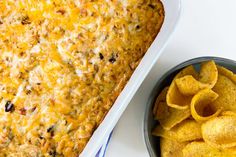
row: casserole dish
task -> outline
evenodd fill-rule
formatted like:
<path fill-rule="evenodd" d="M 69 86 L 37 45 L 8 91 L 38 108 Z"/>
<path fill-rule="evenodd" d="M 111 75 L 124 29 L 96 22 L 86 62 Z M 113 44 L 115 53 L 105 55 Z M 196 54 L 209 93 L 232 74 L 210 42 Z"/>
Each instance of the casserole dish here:
<path fill-rule="evenodd" d="M 93 134 L 86 146 L 80 155 L 80 157 L 91 157 L 96 155 L 96 154 L 111 132 L 122 114 L 143 81 L 161 54 L 163 50 L 167 44 L 179 20 L 181 8 L 181 0 L 170 1 L 172 0 L 161 0 L 164 6 L 165 14 L 165 19 L 161 29 L 159 33 L 148 50 L 131 77 L 123 90 L 118 97 L 113 105 L 100 125 Z"/>
<path fill-rule="evenodd" d="M 44 1 L 19 1 L 15 2 L 5 0 L 0 3 L 0 14 L 4 15 L 0 17 L 0 52 L 0 72 L 1 76 L 0 83 L 1 108 L 0 113 L 0 151 L 1 156 L 55 156 L 63 156 L 76 157 L 81 153 L 95 130 L 100 124 L 129 79 L 141 59 L 155 38 L 164 20 L 164 10 L 160 0 L 144 1 L 102 1 L 62 1 L 58 0 Z M 134 76 L 123 95 L 117 101 L 120 107 L 114 109 L 115 113 L 126 106 L 134 93 L 159 55 L 159 48 L 163 48 L 164 40 L 156 46 L 152 46 L 158 51 L 146 55 L 146 59 L 153 61 L 143 61 L 138 71 Z M 115 124 L 109 122 L 109 127 Z M 113 117 L 119 118 L 119 116 L 113 115 Z"/>

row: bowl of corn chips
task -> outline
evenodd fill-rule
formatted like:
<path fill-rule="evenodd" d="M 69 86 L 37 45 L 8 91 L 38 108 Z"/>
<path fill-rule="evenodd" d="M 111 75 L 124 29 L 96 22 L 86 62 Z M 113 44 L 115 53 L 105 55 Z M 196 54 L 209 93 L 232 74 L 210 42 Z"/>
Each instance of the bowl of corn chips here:
<path fill-rule="evenodd" d="M 232 60 L 218 57 L 199 57 L 182 63 L 173 68 L 163 75 L 157 83 L 153 90 L 147 103 L 143 126 L 145 142 L 149 153 L 151 157 L 223 157 L 236 157 L 236 73 L 236 62 Z"/>

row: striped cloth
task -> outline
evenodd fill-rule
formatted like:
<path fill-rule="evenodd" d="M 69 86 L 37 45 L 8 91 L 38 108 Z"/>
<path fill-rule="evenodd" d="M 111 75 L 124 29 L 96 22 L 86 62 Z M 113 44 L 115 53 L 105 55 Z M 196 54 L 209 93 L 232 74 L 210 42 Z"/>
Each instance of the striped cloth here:
<path fill-rule="evenodd" d="M 107 138 L 105 142 L 98 152 L 96 156 L 97 157 L 105 157 L 106 150 L 109 142 L 112 135 L 112 132 Z"/>

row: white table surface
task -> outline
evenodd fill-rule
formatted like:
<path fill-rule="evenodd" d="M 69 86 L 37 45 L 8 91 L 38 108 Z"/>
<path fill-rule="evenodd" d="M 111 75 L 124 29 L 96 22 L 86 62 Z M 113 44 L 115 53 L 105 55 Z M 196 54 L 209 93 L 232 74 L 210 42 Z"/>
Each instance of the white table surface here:
<path fill-rule="evenodd" d="M 182 15 L 179 24 L 173 37 L 154 67 L 142 85 L 122 116 L 115 128 L 107 150 L 106 157 L 149 157 L 148 153 L 146 149 L 143 137 L 142 126 L 146 101 L 148 96 L 151 91 L 153 86 L 160 76 L 172 67 L 184 61 L 195 57 L 204 56 L 219 56 L 236 60 L 236 0 L 182 0 Z"/>

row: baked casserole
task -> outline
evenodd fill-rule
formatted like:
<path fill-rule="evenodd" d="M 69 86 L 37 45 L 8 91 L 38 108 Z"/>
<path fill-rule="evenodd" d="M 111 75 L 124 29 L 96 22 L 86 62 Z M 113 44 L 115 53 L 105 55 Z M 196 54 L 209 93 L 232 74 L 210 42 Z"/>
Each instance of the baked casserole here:
<path fill-rule="evenodd" d="M 164 11 L 162 3 L 158 0 L 0 0 L 0 157 L 74 157 L 78 156 L 115 101 L 159 31 L 164 19 Z"/>

